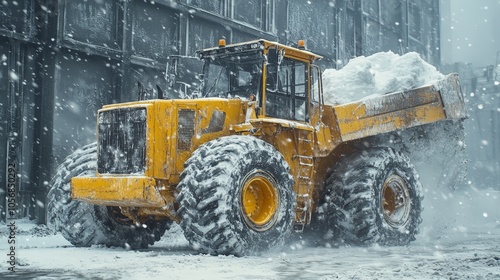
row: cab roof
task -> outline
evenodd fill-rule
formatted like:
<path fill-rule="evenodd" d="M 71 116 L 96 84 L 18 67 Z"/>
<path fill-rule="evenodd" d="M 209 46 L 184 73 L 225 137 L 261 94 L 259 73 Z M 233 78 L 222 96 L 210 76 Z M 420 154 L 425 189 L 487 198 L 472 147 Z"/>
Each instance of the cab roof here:
<path fill-rule="evenodd" d="M 200 58 L 203 58 L 208 56 L 225 55 L 233 53 L 238 53 L 259 50 L 259 49 L 267 53 L 267 50 L 271 48 L 278 48 L 278 50 L 284 50 L 285 56 L 313 62 L 322 58 L 322 56 L 313 53 L 304 49 L 300 49 L 285 45 L 275 42 L 262 39 L 233 44 L 225 45 L 227 46 L 209 48 L 197 51 Z"/>

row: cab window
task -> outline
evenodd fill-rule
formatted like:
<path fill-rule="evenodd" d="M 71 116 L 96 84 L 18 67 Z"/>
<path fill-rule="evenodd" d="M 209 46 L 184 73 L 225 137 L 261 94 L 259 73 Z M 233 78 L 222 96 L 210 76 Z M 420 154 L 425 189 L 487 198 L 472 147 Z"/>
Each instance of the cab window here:
<path fill-rule="evenodd" d="M 312 103 L 319 103 L 320 101 L 320 90 L 321 86 L 320 75 L 320 68 L 317 66 L 312 65 L 311 68 L 311 99 Z"/>
<path fill-rule="evenodd" d="M 301 121 L 307 121 L 307 63 L 290 59 L 284 58 L 280 64 L 271 64 L 267 65 L 266 76 L 266 116 Z"/>

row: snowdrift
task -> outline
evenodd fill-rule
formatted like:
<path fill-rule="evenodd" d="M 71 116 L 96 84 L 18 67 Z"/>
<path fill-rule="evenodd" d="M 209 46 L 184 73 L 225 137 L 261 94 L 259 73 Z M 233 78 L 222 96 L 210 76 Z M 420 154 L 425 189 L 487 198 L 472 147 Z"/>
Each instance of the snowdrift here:
<path fill-rule="evenodd" d="M 417 52 L 411 52 L 401 56 L 390 51 L 377 53 L 367 57 L 362 56 L 350 60 L 348 64 L 340 70 L 328 69 L 324 71 L 323 76 L 324 97 L 326 103 L 334 105 L 342 104 L 358 100 L 371 95 L 377 95 L 405 90 L 426 85 L 446 77 L 439 72 L 436 68 L 423 60 Z"/>

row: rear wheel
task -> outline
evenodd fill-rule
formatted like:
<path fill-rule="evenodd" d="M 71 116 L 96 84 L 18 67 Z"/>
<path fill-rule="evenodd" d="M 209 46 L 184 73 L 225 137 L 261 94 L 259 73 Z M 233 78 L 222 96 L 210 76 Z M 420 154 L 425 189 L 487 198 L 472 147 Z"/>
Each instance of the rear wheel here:
<path fill-rule="evenodd" d="M 415 239 L 421 219 L 421 213 L 422 187 L 418 180 L 418 174 L 405 156 L 389 148 L 374 148 L 347 156 L 338 162 L 327 179 L 325 203 L 322 207 L 322 214 L 327 226 L 334 235 L 344 242 L 362 245 L 377 243 L 383 245 L 404 245 Z"/>
<path fill-rule="evenodd" d="M 242 136 L 228 136 L 211 141 L 201 146 L 185 164 L 185 168 L 181 175 L 181 181 L 177 187 L 178 192 L 177 201 L 179 205 L 178 213 L 181 218 L 180 224 L 188 241 L 200 252 L 212 254 L 226 254 L 241 255 L 250 254 L 269 249 L 284 243 L 287 236 L 291 233 L 295 210 L 295 195 L 293 191 L 293 179 L 288 165 L 281 154 L 269 144 L 254 137 Z"/>
<path fill-rule="evenodd" d="M 75 246 L 84 247 L 96 244 L 129 248 L 146 248 L 162 237 L 171 222 L 167 220 L 156 220 L 152 218 L 147 218 L 141 223 L 137 224 L 121 213 L 120 208 L 94 205 L 71 199 L 70 178 L 78 176 L 94 176 L 97 166 L 97 145 L 93 143 L 78 150 L 66 158 L 58 168 L 56 173 L 50 183 L 51 187 L 47 196 L 47 223 L 50 228 L 60 233 Z"/>

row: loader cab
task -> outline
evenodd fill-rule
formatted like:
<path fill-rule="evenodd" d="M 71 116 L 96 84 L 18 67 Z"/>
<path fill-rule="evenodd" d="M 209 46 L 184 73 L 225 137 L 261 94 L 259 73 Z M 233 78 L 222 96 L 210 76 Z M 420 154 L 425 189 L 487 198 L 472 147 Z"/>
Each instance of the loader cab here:
<path fill-rule="evenodd" d="M 321 57 L 307 51 L 303 47 L 295 48 L 264 40 L 258 40 L 239 44 L 225 46 L 225 42 L 219 42 L 219 47 L 202 50 L 197 54 L 205 62 L 203 68 L 202 97 L 239 98 L 251 101 L 256 101 L 257 105 L 259 118 L 266 117 L 304 122 L 309 122 L 312 106 L 319 105 L 321 98 L 320 69 L 312 63 Z"/>

